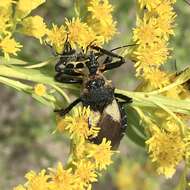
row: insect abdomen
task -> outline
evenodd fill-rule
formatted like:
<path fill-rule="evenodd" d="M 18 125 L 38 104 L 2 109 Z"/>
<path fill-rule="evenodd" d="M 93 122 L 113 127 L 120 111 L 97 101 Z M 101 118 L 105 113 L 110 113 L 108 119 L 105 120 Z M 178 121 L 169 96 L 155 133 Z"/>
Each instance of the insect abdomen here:
<path fill-rule="evenodd" d="M 105 108 L 99 121 L 97 125 L 100 129 L 100 131 L 97 137 L 90 140 L 96 144 L 100 144 L 102 142 L 103 138 L 107 138 L 106 139 L 111 141 L 112 149 L 117 149 L 124 134 L 122 119 L 122 115 L 118 104 L 114 98 L 112 104 L 110 104 Z"/>

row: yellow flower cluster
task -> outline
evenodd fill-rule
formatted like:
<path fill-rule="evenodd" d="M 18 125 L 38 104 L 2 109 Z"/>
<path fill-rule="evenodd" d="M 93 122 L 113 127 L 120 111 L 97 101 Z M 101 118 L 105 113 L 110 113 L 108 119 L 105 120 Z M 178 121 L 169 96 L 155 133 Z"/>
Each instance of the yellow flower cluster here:
<path fill-rule="evenodd" d="M 20 50 L 22 46 L 17 42 L 15 40 L 12 36 L 15 32 L 19 32 L 28 36 L 34 37 L 40 40 L 41 44 L 44 40 L 48 43 L 54 47 L 56 51 L 60 53 L 63 49 L 65 41 L 68 35 L 70 42 L 73 48 L 85 48 L 91 43 L 95 43 L 99 45 L 109 41 L 113 36 L 116 32 L 116 23 L 113 19 L 112 14 L 113 8 L 111 4 L 109 4 L 108 0 L 101 0 L 96 1 L 92 0 L 88 1 L 86 8 L 87 13 L 88 11 L 89 17 L 88 22 L 82 21 L 79 17 L 73 18 L 70 20 L 66 19 L 65 24 L 59 27 L 53 23 L 52 29 L 48 29 L 42 17 L 38 16 L 28 16 L 32 11 L 45 2 L 45 0 L 33 0 L 35 1 L 21 0 L 16 1 L 10 0 L 2 0 L 0 6 L 0 49 L 8 59 L 9 55 L 16 55 Z M 15 8 L 13 8 L 13 4 Z M 7 43 L 7 39 L 9 43 Z M 12 10 L 15 9 L 15 11 Z"/>
<path fill-rule="evenodd" d="M 116 33 L 116 21 L 114 21 L 112 16 L 113 8 L 111 4 L 110 4 L 108 0 L 89 0 L 86 5 L 86 11 L 89 13 L 88 22 L 82 21 L 79 17 L 75 17 L 70 20 L 66 19 L 65 25 L 62 25 L 59 27 L 53 24 L 53 25 L 52 29 L 47 31 L 47 37 L 46 41 L 52 45 L 56 50 L 57 52 L 61 52 L 63 48 L 63 45 L 66 39 L 68 34 L 69 41 L 72 47 L 75 48 L 80 47 L 78 48 L 83 48 L 85 49 L 90 43 L 94 43 L 98 45 L 101 45 L 110 40 Z"/>
<path fill-rule="evenodd" d="M 52 168 L 47 171 L 43 170 L 37 174 L 33 170 L 26 174 L 27 183 L 24 185 L 20 185 L 14 188 L 14 190 L 63 190 L 91 190 L 93 183 L 97 181 L 101 171 L 106 169 L 112 162 L 111 158 L 115 151 L 111 151 L 111 142 L 106 140 L 104 137 L 101 144 L 97 145 L 89 142 L 89 139 L 98 135 L 99 130 L 95 125 L 97 124 L 99 117 L 92 112 L 91 112 L 89 108 L 76 108 L 71 116 L 67 116 L 63 119 L 60 119 L 58 122 L 57 130 L 64 133 L 68 133 L 72 141 L 72 152 L 69 154 L 73 156 L 69 160 L 68 167 L 67 165 L 65 170 L 63 166 L 60 162 L 56 169 Z M 91 127 L 89 129 L 89 123 Z"/>
<path fill-rule="evenodd" d="M 13 38 L 13 34 L 16 32 L 21 32 L 28 35 L 31 35 L 39 39 L 44 36 L 46 32 L 46 28 L 42 18 L 38 16 L 30 17 L 26 17 L 32 10 L 36 8 L 40 5 L 46 1 L 44 0 L 35 0 L 31 1 L 25 0 L 20 0 L 16 1 L 10 0 L 1 0 L 0 5 L 0 49 L 6 58 L 9 58 L 10 55 L 17 55 L 17 51 L 18 53 L 22 47 L 22 45 Z M 18 25 L 21 25 L 20 30 L 16 29 Z"/>
<path fill-rule="evenodd" d="M 148 151 L 153 162 L 156 164 L 157 168 L 157 172 L 166 176 L 167 178 L 172 177 L 176 170 L 177 165 L 181 162 L 186 154 L 186 150 L 187 144 L 184 137 L 183 137 L 181 129 L 179 125 L 174 121 L 173 122 L 173 118 L 168 118 L 168 121 L 163 122 L 164 128 L 160 129 L 160 128 L 156 126 L 152 126 L 151 128 L 151 132 L 152 134 L 151 138 L 146 141 L 146 143 L 148 146 Z"/>
<path fill-rule="evenodd" d="M 137 74 L 139 76 L 141 75 L 145 80 L 149 82 L 152 88 L 160 88 L 167 85 L 169 82 L 169 78 L 165 72 L 160 70 L 160 66 L 166 62 L 169 57 L 171 51 L 168 47 L 168 43 L 170 36 L 174 34 L 173 28 L 176 15 L 173 8 L 174 0 L 154 0 L 156 1 L 148 0 L 139 0 L 140 10 L 143 12 L 142 17 L 138 16 L 137 21 L 137 25 L 133 32 L 133 39 L 138 45 L 134 53 L 135 57 L 136 57 L 137 61 L 135 65 Z M 155 82 L 155 78 L 154 72 L 157 78 Z M 146 8 L 146 11 L 143 9 Z"/>

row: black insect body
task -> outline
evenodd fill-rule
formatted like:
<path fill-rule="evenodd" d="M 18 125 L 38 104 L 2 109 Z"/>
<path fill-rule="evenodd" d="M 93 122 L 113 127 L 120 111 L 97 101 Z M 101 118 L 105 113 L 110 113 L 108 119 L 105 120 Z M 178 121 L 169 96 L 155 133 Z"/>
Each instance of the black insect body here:
<path fill-rule="evenodd" d="M 62 116 L 66 114 L 76 105 L 81 102 L 83 106 L 90 106 L 90 109 L 96 114 L 100 115 L 99 122 L 98 120 L 97 126 L 100 127 L 100 131 L 97 137 L 89 140 L 96 144 L 100 144 L 104 137 L 111 141 L 112 148 L 115 149 L 119 146 L 120 141 L 123 136 L 127 126 L 127 118 L 126 114 L 124 110 L 124 104 L 131 103 L 132 99 L 121 94 L 114 93 L 115 89 L 111 81 L 107 80 L 103 74 L 104 71 L 112 69 L 120 66 L 125 63 L 124 58 L 110 51 L 108 51 L 97 46 L 91 46 L 91 51 L 84 54 L 83 59 L 85 56 L 85 72 L 81 72 L 79 76 L 74 75 L 73 73 L 63 77 L 62 72 L 58 81 L 64 83 L 77 83 L 82 84 L 82 89 L 80 97 L 70 104 L 67 108 L 59 110 L 55 110 Z M 107 55 L 107 57 L 103 63 L 98 62 L 98 58 L 102 55 Z M 113 62 L 113 58 L 116 58 L 117 60 Z M 77 70 L 73 69 L 74 73 Z"/>

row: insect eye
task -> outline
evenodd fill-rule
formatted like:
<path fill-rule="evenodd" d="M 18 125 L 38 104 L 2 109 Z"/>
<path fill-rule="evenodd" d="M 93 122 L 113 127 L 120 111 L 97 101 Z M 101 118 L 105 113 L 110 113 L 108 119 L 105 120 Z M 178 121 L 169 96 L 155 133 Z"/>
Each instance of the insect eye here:
<path fill-rule="evenodd" d="M 78 63 L 76 66 L 76 68 L 81 69 L 79 68 L 84 68 L 84 64 L 82 63 Z"/>
<path fill-rule="evenodd" d="M 70 68 L 74 68 L 74 65 L 72 64 L 67 64 L 66 67 L 67 68 L 72 69 Z"/>

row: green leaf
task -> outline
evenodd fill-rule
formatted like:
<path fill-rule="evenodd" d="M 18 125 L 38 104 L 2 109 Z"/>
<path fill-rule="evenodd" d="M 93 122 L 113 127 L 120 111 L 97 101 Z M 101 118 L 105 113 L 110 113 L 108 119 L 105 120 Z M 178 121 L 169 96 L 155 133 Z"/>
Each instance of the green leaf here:
<path fill-rule="evenodd" d="M 168 108 L 170 110 L 175 113 L 180 113 L 190 115 L 190 101 L 189 99 L 179 100 L 172 99 L 168 97 L 166 97 L 162 95 L 154 94 L 143 92 L 132 92 L 120 90 L 116 89 L 116 92 L 130 97 L 133 99 L 133 103 L 130 105 L 143 108 L 144 107 L 159 108 L 160 110 L 160 106 L 159 105 L 163 105 L 163 106 Z M 155 102 L 159 102 L 159 104 L 158 106 Z"/>
<path fill-rule="evenodd" d="M 134 126 L 132 125 L 128 127 L 126 131 L 126 135 L 128 136 L 131 141 L 132 141 L 137 145 L 143 148 L 145 148 L 145 141 L 147 140 L 138 135 L 134 129 Z"/>
<path fill-rule="evenodd" d="M 145 125 L 144 127 L 141 119 L 138 113 L 133 107 L 129 106 L 126 107 L 126 112 L 128 120 L 128 125 L 130 126 L 134 126 L 134 129 L 138 135 L 142 137 L 142 138 L 146 138 L 145 127 Z"/>
<path fill-rule="evenodd" d="M 54 103 L 48 100 L 47 100 L 43 97 L 38 96 L 34 94 L 32 94 L 32 97 L 41 103 L 45 105 L 54 109 L 55 107 Z"/>
<path fill-rule="evenodd" d="M 27 65 L 28 63 L 24 61 L 19 59 L 13 58 L 6 59 L 6 58 L 0 56 L 0 62 L 1 64 L 16 65 Z"/>
<path fill-rule="evenodd" d="M 35 69 L 31 69 L 23 68 L 15 66 L 0 65 L 0 76 L 3 76 L 11 78 L 19 79 L 24 80 L 31 81 L 39 83 L 43 83 L 49 85 L 55 85 L 59 86 L 63 88 L 70 89 L 78 91 L 78 88 L 72 85 L 70 85 L 59 83 L 54 80 L 54 76 L 51 74 L 51 71 L 49 71 L 45 68 Z"/>

